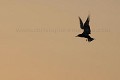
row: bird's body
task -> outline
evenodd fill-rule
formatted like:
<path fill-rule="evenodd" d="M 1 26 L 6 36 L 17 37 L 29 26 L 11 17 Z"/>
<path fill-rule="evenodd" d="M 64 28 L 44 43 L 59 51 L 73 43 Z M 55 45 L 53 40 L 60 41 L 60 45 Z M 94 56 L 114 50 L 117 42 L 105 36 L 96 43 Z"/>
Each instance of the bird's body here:
<path fill-rule="evenodd" d="M 94 38 L 92 38 L 88 35 L 91 34 L 90 26 L 89 25 L 90 18 L 89 15 L 85 23 L 83 25 L 83 23 L 80 17 L 79 18 L 80 24 L 80 28 L 84 30 L 82 34 L 79 34 L 75 37 L 80 37 L 87 38 L 87 42 L 88 40 L 90 42 L 94 40 Z"/>

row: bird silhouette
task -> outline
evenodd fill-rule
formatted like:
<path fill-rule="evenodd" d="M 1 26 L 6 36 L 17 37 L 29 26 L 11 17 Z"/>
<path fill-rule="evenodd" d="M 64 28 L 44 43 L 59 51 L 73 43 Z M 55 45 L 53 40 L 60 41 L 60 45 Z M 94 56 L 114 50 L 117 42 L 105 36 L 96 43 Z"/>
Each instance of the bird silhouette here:
<path fill-rule="evenodd" d="M 90 21 L 90 16 L 88 15 L 87 19 L 83 25 L 83 23 L 81 18 L 79 17 L 78 16 L 80 23 L 80 28 L 84 30 L 82 34 L 79 34 L 75 37 L 80 37 L 87 38 L 86 41 L 90 42 L 94 40 L 94 38 L 92 38 L 88 35 L 91 34 L 91 31 L 89 23 Z"/>

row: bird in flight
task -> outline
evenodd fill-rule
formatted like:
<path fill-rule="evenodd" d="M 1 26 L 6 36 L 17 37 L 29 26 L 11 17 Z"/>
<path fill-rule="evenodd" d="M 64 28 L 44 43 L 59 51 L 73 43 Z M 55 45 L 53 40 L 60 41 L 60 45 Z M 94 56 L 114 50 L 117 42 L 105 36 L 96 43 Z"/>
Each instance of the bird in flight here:
<path fill-rule="evenodd" d="M 90 18 L 89 14 L 86 21 L 83 25 L 83 23 L 80 17 L 78 17 L 79 19 L 80 24 L 80 28 L 83 29 L 83 33 L 81 34 L 79 34 L 75 37 L 80 37 L 87 38 L 86 41 L 90 42 L 94 40 L 94 38 L 92 38 L 88 35 L 91 34 L 90 25 L 89 24 Z"/>

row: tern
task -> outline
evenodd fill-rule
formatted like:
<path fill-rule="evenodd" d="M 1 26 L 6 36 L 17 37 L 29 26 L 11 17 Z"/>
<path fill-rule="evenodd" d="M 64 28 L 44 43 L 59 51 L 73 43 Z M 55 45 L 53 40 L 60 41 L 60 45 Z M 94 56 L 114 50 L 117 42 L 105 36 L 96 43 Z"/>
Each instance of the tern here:
<path fill-rule="evenodd" d="M 79 17 L 78 16 L 80 24 L 80 28 L 83 29 L 83 33 L 81 34 L 79 34 L 75 37 L 80 37 L 87 38 L 86 41 L 90 42 L 94 40 L 94 38 L 90 37 L 89 34 L 91 34 L 91 31 L 89 23 L 90 21 L 90 16 L 88 15 L 87 19 L 83 25 L 83 23 L 81 18 Z"/>

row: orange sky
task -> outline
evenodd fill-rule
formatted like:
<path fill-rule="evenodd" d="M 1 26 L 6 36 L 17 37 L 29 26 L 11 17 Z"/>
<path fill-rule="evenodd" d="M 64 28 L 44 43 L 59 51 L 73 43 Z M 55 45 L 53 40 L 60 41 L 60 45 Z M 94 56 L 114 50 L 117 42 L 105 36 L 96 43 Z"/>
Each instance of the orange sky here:
<path fill-rule="evenodd" d="M 120 80 L 119 73 L 120 75 L 120 48 L 119 50 L 120 44 L 119 30 L 120 12 L 120 1 L 118 0 L 79 0 L 49 0 L 51 1 L 45 0 L 9 0 L 11 1 L 5 0 L 0 0 L 0 76 L 0 80 Z M 90 43 L 86 42 L 86 39 L 74 37 L 78 34 L 83 32 L 79 27 L 79 23 L 78 16 L 79 16 L 85 21 L 89 13 L 91 16 L 90 24 L 91 26 L 92 32 L 91 36 L 96 39 Z"/>

